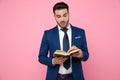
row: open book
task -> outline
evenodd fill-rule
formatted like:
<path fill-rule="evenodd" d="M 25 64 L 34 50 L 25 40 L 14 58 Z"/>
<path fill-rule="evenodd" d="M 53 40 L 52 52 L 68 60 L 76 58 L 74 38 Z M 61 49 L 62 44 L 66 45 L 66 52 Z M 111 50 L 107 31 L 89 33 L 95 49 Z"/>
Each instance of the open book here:
<path fill-rule="evenodd" d="M 54 53 L 54 57 L 67 57 L 71 55 L 79 52 L 79 49 L 73 49 L 74 46 L 72 46 L 67 52 L 62 50 L 56 50 Z"/>

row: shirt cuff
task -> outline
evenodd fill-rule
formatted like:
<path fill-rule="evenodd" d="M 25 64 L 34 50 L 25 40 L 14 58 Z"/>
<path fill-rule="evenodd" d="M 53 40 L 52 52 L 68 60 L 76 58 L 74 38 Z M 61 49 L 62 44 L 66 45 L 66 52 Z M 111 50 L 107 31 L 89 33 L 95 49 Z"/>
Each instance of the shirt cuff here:
<path fill-rule="evenodd" d="M 52 64 L 55 65 L 54 62 L 54 57 L 52 60 Z"/>

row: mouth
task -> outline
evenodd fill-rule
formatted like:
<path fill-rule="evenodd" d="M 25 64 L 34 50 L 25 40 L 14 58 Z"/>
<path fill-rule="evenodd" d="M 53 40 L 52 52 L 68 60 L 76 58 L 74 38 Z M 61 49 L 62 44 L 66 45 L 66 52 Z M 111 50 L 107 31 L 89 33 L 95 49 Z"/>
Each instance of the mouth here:
<path fill-rule="evenodd" d="M 65 21 L 61 21 L 61 25 L 65 25 Z"/>

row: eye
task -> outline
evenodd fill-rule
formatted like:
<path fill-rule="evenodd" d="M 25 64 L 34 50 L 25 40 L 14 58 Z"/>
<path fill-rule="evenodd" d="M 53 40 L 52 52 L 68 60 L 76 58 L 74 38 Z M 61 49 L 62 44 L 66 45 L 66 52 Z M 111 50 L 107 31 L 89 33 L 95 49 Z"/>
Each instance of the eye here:
<path fill-rule="evenodd" d="M 56 15 L 57 19 L 58 18 L 62 17 L 60 15 Z"/>
<path fill-rule="evenodd" d="M 66 13 L 62 16 L 66 17 L 67 15 L 67 13 Z"/>

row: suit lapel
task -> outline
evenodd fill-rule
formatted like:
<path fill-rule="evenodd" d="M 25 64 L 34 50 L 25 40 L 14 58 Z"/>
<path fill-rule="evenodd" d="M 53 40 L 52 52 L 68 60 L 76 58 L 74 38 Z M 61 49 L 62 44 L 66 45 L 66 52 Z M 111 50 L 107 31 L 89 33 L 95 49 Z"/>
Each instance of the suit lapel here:
<path fill-rule="evenodd" d="M 56 43 L 56 49 L 60 49 L 60 43 L 59 36 L 58 27 L 56 25 L 55 29 L 54 38 L 55 36 L 54 41 L 55 45 Z"/>

